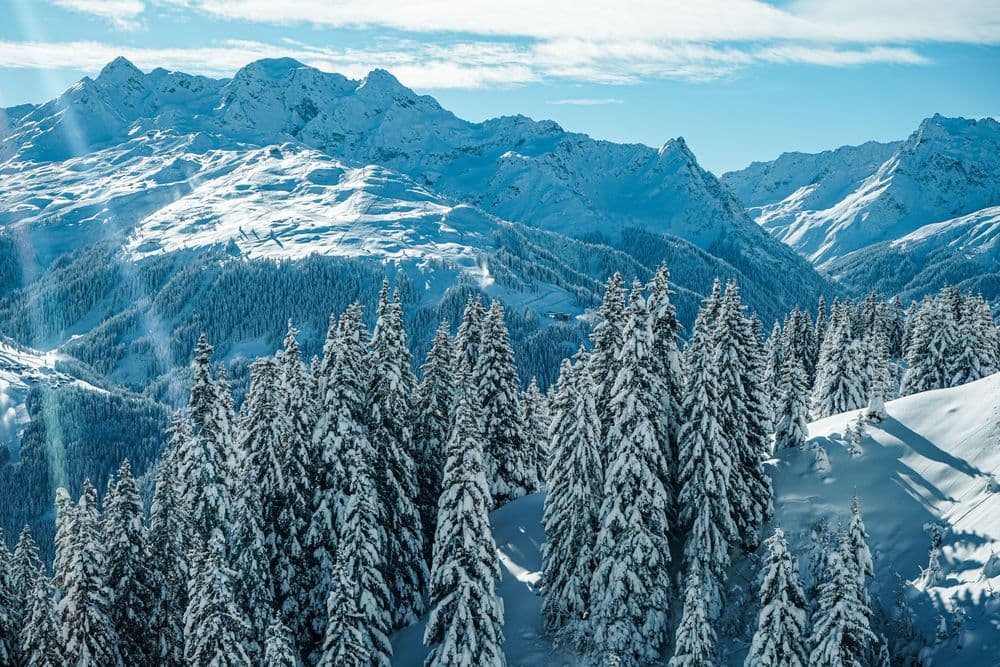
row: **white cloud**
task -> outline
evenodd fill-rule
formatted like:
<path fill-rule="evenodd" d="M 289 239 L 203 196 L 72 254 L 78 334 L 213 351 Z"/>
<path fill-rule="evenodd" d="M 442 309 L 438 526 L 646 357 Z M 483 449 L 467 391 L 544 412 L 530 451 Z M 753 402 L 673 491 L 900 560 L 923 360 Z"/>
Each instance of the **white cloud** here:
<path fill-rule="evenodd" d="M 274 24 L 305 23 L 335 27 L 382 27 L 415 32 L 445 32 L 526 37 L 542 40 L 571 38 L 601 41 L 634 40 L 711 42 L 776 40 L 873 43 L 937 41 L 1000 44 L 1000 3 L 979 0 L 795 0 L 779 7 L 759 0 L 619 0 L 615 2 L 581 2 L 577 0 L 507 0 L 501 4 L 493 0 L 423 0 L 381 0 L 374 2 L 311 0 L 165 0 L 219 17 Z"/>
<path fill-rule="evenodd" d="M 51 0 L 54 4 L 73 11 L 89 14 L 108 20 L 118 28 L 129 30 L 137 28 L 139 24 L 138 18 L 145 8 L 144 2 L 140 0 Z"/>
<path fill-rule="evenodd" d="M 568 99 L 550 100 L 546 104 L 555 105 L 593 106 L 623 104 L 624 100 L 617 98 L 566 98 Z"/>

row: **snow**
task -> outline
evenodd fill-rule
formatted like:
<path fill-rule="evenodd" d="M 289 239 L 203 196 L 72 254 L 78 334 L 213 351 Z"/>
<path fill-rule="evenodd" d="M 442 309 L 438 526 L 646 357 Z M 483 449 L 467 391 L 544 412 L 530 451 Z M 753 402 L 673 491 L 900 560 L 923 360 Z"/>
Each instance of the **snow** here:
<path fill-rule="evenodd" d="M 1000 603 L 995 592 L 1000 586 L 1000 494 L 989 492 L 988 479 L 1000 471 L 1000 380 L 999 374 L 963 386 L 913 395 L 886 403 L 887 418 L 878 424 L 867 423 L 862 456 L 853 459 L 847 451 L 846 430 L 861 411 L 843 413 L 809 424 L 810 446 L 821 446 L 831 462 L 827 472 L 814 471 L 812 451 L 784 450 L 772 462 L 776 515 L 765 535 L 778 526 L 782 527 L 804 573 L 810 526 L 823 519 L 849 523 L 852 496 L 858 495 L 877 574 L 871 591 L 888 610 L 892 608 L 895 571 L 908 581 L 908 599 L 916 618 L 916 627 L 933 644 L 939 616 L 944 616 L 950 629 L 963 610 L 966 616 L 960 638 L 954 637 L 929 650 L 935 667 L 994 664 L 1000 645 Z M 506 602 L 505 649 L 511 666 L 573 665 L 574 657 L 553 647 L 541 631 L 540 598 L 535 587 L 541 564 L 543 494 L 535 494 L 517 500 L 492 513 L 491 520 L 504 576 L 498 588 Z M 422 644 L 422 622 L 402 630 L 393 637 L 394 666 L 418 667 L 427 653 Z M 920 580 L 921 568 L 926 568 L 932 539 L 923 526 L 930 523 L 946 525 L 941 557 L 944 581 L 927 590 Z M 743 664 L 738 642 L 722 639 L 730 664 Z M 746 561 L 734 564 L 735 570 L 746 569 Z"/>

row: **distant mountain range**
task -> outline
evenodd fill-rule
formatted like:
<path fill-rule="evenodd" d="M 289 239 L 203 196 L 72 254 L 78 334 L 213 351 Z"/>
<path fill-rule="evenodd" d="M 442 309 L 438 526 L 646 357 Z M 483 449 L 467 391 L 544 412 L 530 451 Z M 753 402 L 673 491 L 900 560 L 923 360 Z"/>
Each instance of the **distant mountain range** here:
<path fill-rule="evenodd" d="M 725 174 L 722 179 L 746 205 L 750 214 L 767 230 L 811 260 L 824 273 L 859 291 L 875 290 L 915 299 L 948 283 L 981 292 L 995 302 L 1000 296 L 1000 225 L 1000 123 L 991 118 L 973 120 L 935 116 L 925 120 L 905 141 L 885 144 L 873 142 L 816 154 L 787 153 L 772 162 L 754 163 L 742 170 Z"/>

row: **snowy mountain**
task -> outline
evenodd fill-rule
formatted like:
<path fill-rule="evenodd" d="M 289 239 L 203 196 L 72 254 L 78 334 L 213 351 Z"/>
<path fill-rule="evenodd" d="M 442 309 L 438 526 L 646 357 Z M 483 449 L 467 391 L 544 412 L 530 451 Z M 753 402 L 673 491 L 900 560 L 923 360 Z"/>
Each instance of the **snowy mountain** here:
<path fill-rule="evenodd" d="M 877 572 L 871 591 L 889 614 L 902 599 L 912 612 L 915 631 L 925 639 L 924 657 L 937 666 L 992 665 L 1000 645 L 1000 629 L 994 621 L 999 611 L 995 590 L 1000 584 L 1000 493 L 990 490 L 990 480 L 1000 472 L 1000 374 L 967 385 L 909 396 L 887 404 L 888 418 L 879 424 L 868 424 L 861 457 L 853 458 L 847 452 L 844 433 L 858 413 L 836 415 L 809 425 L 810 447 L 822 447 L 829 460 L 829 469 L 815 470 L 812 451 L 782 450 L 772 462 L 776 515 L 766 533 L 780 525 L 806 573 L 810 532 L 818 522 L 847 522 L 853 495 L 860 499 Z M 537 586 L 541 564 L 543 494 L 524 497 L 492 513 L 492 524 L 504 574 L 499 589 L 506 607 L 505 648 L 509 665 L 574 665 L 572 656 L 553 646 L 543 630 Z M 733 598 L 755 594 L 756 556 L 735 563 L 730 580 L 730 609 L 747 617 L 724 619 L 737 632 L 720 645 L 727 665 L 742 665 L 752 630 L 756 627 L 754 604 L 737 604 Z M 400 631 L 394 638 L 395 665 L 406 667 L 423 664 L 422 623 Z M 946 527 L 941 560 L 944 578 L 931 587 L 920 576 L 927 565 L 931 538 L 924 525 L 933 523 Z M 943 616 L 947 637 L 934 640 Z M 897 572 L 904 583 L 900 589 Z"/>
<path fill-rule="evenodd" d="M 97 337 L 106 349 L 107 327 L 98 337 L 94 328 L 124 314 L 135 302 L 115 295 L 115 283 L 137 273 L 155 272 L 158 289 L 167 289 L 168 270 L 148 269 L 154 257 L 165 267 L 173 253 L 213 257 L 212 264 L 270 260 L 301 260 L 311 255 L 370 263 L 373 270 L 391 276 L 401 269 L 415 286 L 414 304 L 430 307 L 442 301 L 456 281 L 502 299 L 541 329 L 551 322 L 546 313 L 575 317 L 600 302 L 601 282 L 614 270 L 646 281 L 659 261 L 669 260 L 683 320 L 690 323 L 698 295 L 707 292 L 715 276 L 738 279 L 751 306 L 768 322 L 797 305 L 810 306 L 831 287 L 803 260 L 754 224 L 732 193 L 700 166 L 682 138 L 659 148 L 598 141 L 520 116 L 471 123 L 457 118 L 430 97 L 413 94 L 386 71 L 376 70 L 359 82 L 284 59 L 253 62 L 225 81 L 157 69 L 145 74 L 121 57 L 48 103 L 4 110 L 0 134 L 0 260 L 20 290 L 64 293 L 66 277 L 104 291 L 70 306 L 50 323 L 23 323 L 16 334 L 35 346 L 56 347 L 78 334 L 71 347 L 91 360 L 108 351 L 79 350 Z M 115 324 L 115 344 L 126 350 L 117 371 L 135 385 L 152 362 L 130 360 L 143 327 Z M 0 311 L 11 312 L 36 297 L 18 291 Z M 179 330 L 174 313 L 157 318 L 163 331 Z M 226 347 L 256 341 L 249 337 L 216 342 Z M 268 325 L 271 338 L 283 328 L 278 315 Z M 203 303 L 188 303 L 204 327 Z M 309 313 L 305 316 L 321 323 L 329 313 Z M 190 351 L 191 340 L 176 347 Z"/>
<path fill-rule="evenodd" d="M 968 236 L 960 251 L 953 242 L 957 233 L 943 229 L 967 226 L 966 215 L 990 216 L 985 210 L 1000 203 L 1000 123 L 990 118 L 975 120 L 935 116 L 925 120 L 904 142 L 885 144 L 869 143 L 814 155 L 786 154 L 769 163 L 755 163 L 743 170 L 724 175 L 721 179 L 739 195 L 760 224 L 781 240 L 795 248 L 825 272 L 840 277 L 850 285 L 865 291 L 882 285 L 869 274 L 873 258 L 878 267 L 901 264 L 905 267 L 897 282 L 900 290 L 919 278 L 934 278 L 925 288 L 932 291 L 948 281 L 981 280 L 996 269 L 993 261 L 982 261 L 993 252 L 988 237 Z M 950 265 L 947 270 L 926 271 L 925 260 L 933 247 Z M 917 236 L 897 245 L 893 242 L 913 234 Z M 960 269 L 948 255 L 962 258 Z M 889 243 L 876 251 L 861 251 Z"/>

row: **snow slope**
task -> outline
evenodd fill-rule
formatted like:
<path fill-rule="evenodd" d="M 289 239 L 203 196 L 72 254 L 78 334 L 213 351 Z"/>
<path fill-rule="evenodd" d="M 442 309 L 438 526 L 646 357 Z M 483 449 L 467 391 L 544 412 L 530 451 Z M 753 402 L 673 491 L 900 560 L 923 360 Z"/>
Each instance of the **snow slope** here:
<path fill-rule="evenodd" d="M 905 589 L 918 629 L 932 644 L 926 650 L 934 666 L 995 665 L 1000 647 L 1000 566 L 985 567 L 994 553 L 1000 553 L 1000 492 L 988 492 L 989 476 L 1000 475 L 1000 378 L 1000 374 L 960 387 L 914 395 L 887 403 L 888 418 L 878 425 L 869 425 L 861 458 L 848 456 L 843 434 L 857 413 L 836 415 L 809 425 L 810 444 L 824 448 L 831 466 L 823 473 L 814 469 L 812 452 L 780 451 L 773 463 L 776 515 L 772 525 L 781 525 L 800 559 L 800 569 L 805 573 L 810 528 L 818 521 L 848 522 L 852 495 L 859 495 L 878 574 L 871 590 L 887 609 L 892 606 L 896 571 L 909 583 Z M 510 666 L 575 665 L 571 656 L 553 648 L 541 632 L 540 601 L 535 586 L 541 567 L 543 495 L 535 494 L 512 503 L 492 513 L 492 523 L 503 571 L 500 589 L 506 608 L 506 655 Z M 941 561 L 945 575 L 942 585 L 927 588 L 920 579 L 921 568 L 926 566 L 930 539 L 923 526 L 930 522 L 947 525 Z M 422 623 L 394 635 L 395 666 L 418 667 L 427 651 L 421 645 Z M 727 638 L 720 644 L 728 665 L 741 665 L 749 635 Z M 751 562 L 736 563 L 730 585 L 756 587 L 745 578 Z M 938 646 L 933 646 L 938 623 L 943 614 L 951 636 Z M 742 627 L 751 632 L 756 623 L 752 605 Z M 955 620 L 964 612 L 966 621 L 957 629 Z"/>
<path fill-rule="evenodd" d="M 1000 204 L 1000 123 L 991 118 L 975 120 L 937 116 L 926 119 L 905 141 L 891 144 L 869 143 L 814 155 L 787 154 L 770 163 L 755 163 L 743 170 L 727 174 L 721 179 L 742 198 L 759 224 L 827 272 L 844 275 L 842 264 L 834 271 L 837 261 L 855 251 L 904 238 L 927 225 L 951 221 Z M 846 275 L 850 282 L 861 283 L 863 276 Z"/>

